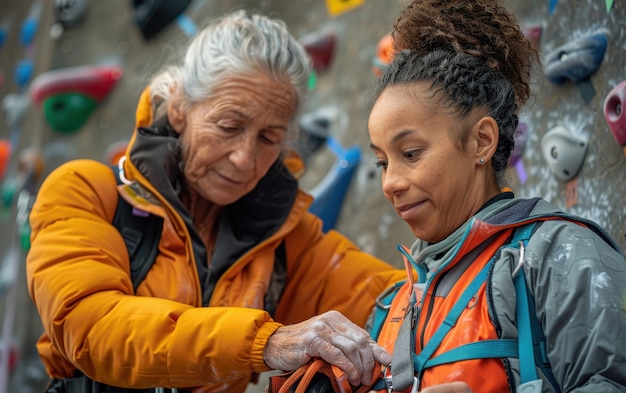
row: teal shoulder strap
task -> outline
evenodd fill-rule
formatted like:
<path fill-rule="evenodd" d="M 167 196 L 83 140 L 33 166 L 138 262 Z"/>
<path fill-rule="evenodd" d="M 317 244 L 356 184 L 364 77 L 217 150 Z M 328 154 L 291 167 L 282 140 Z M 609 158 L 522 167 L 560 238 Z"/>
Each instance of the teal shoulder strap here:
<path fill-rule="evenodd" d="M 520 378 L 521 382 L 518 387 L 521 391 L 538 392 L 542 392 L 542 380 L 538 377 L 535 366 L 535 358 L 531 319 L 536 319 L 534 312 L 531 317 L 530 308 L 531 299 L 529 299 L 525 276 L 523 268 L 525 248 L 535 226 L 535 222 L 520 228 L 515 232 L 519 233 L 510 244 L 520 249 L 519 262 L 513 273 L 513 277 L 516 291 L 516 318 L 518 330 L 518 341 L 520 368 Z"/>
<path fill-rule="evenodd" d="M 523 267 L 524 259 L 524 249 L 537 224 L 537 221 L 520 228 L 521 236 L 512 245 L 520 248 L 520 255 L 518 267 L 514 271 L 514 280 L 516 295 L 516 317 L 518 329 L 518 342 L 520 366 L 520 375 L 521 383 L 518 388 L 522 390 L 527 386 L 532 386 L 541 391 L 542 380 L 538 377 L 535 366 L 539 367 L 557 393 L 561 392 L 560 387 L 554 376 L 547 356 L 546 341 L 542 328 L 536 316 L 536 310 L 533 297 L 528 288 Z"/>
<path fill-rule="evenodd" d="M 387 316 L 393 300 L 402 286 L 406 283 L 405 279 L 393 285 L 388 288 L 376 298 L 374 308 L 371 316 L 366 328 L 374 340 L 377 340 L 382 329 L 383 324 L 387 318 Z"/>

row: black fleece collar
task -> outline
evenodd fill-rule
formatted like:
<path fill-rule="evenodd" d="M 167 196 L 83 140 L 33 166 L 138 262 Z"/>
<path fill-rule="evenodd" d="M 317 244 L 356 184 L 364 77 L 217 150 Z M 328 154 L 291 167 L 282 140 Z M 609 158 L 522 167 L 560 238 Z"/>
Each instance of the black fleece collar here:
<path fill-rule="evenodd" d="M 298 191 L 298 182 L 283 164 L 282 159 L 277 160 L 253 190 L 234 203 L 224 208 L 219 218 L 218 233 L 209 269 L 207 269 L 207 260 L 205 247 L 193 225 L 193 219 L 179 197 L 182 180 L 181 165 L 182 161 L 181 148 L 179 137 L 164 116 L 148 127 L 140 127 L 130 152 L 130 160 L 143 175 L 181 216 L 191 236 L 196 261 L 196 265 L 203 288 L 203 304 L 208 304 L 215 284 L 221 275 L 240 257 L 248 250 L 274 233 L 283 225 L 291 210 Z"/>

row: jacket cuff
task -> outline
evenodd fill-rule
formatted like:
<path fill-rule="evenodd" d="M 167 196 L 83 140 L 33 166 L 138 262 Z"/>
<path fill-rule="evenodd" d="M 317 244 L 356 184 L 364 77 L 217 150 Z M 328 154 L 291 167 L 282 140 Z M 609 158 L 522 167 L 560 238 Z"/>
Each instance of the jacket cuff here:
<path fill-rule="evenodd" d="M 279 328 L 284 325 L 273 321 L 264 323 L 258 331 L 253 343 L 250 359 L 253 370 L 258 373 L 273 370 L 267 366 L 264 361 L 264 351 L 270 336 Z"/>

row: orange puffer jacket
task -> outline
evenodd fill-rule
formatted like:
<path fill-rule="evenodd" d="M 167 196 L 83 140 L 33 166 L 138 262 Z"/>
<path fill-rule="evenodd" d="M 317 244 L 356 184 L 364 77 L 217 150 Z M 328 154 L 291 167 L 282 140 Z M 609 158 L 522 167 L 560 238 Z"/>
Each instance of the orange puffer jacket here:
<path fill-rule="evenodd" d="M 223 213 L 209 270 L 206 261 L 206 253 L 175 191 L 179 175 L 175 136 L 152 119 L 148 94 L 144 91 L 137 112 L 137 126 L 127 151 L 122 173 L 130 184 L 116 186 L 114 174 L 108 165 L 88 160 L 78 160 L 64 164 L 51 173 L 42 185 L 30 217 L 32 246 L 27 258 L 28 289 L 41 317 L 45 331 L 38 343 L 38 350 L 49 375 L 56 378 L 69 378 L 78 370 L 95 380 L 111 385 L 133 388 L 160 387 L 198 387 L 197 392 L 223 391 L 243 392 L 254 372 L 269 371 L 263 360 L 263 350 L 270 335 L 284 324 L 296 323 L 329 310 L 338 310 L 363 327 L 378 294 L 392 284 L 404 278 L 403 272 L 361 251 L 345 237 L 334 231 L 323 234 L 321 221 L 307 211 L 313 198 L 297 188 L 297 182 L 279 162 L 258 185 L 273 190 L 271 205 L 259 199 L 268 189 L 243 198 Z M 129 273 L 129 259 L 122 236 L 111 223 L 120 195 L 138 209 L 163 217 L 164 222 L 156 261 L 135 294 Z M 264 299 L 274 268 L 275 250 L 283 241 L 286 249 L 286 281 L 273 318 L 264 309 Z M 252 236 L 253 242 L 240 241 Z M 274 223 L 269 228 L 263 222 Z"/>

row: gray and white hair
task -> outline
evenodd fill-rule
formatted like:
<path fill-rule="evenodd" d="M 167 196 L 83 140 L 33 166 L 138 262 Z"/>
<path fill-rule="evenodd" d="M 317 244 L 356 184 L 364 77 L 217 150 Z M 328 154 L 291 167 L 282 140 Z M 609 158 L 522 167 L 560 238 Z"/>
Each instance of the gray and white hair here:
<path fill-rule="evenodd" d="M 154 77 L 150 85 L 151 98 L 155 118 L 163 114 L 171 98 L 183 98 L 183 107 L 211 98 L 214 90 L 225 78 L 236 75 L 243 75 L 264 72 L 281 82 L 285 82 L 293 86 L 297 101 L 297 107 L 301 108 L 307 92 L 311 63 L 310 59 L 304 48 L 289 32 L 286 25 L 283 21 L 245 10 L 238 10 L 210 24 L 196 35 L 187 49 L 182 64 L 167 67 Z M 296 133 L 296 127 L 290 127 L 290 133 Z"/>

